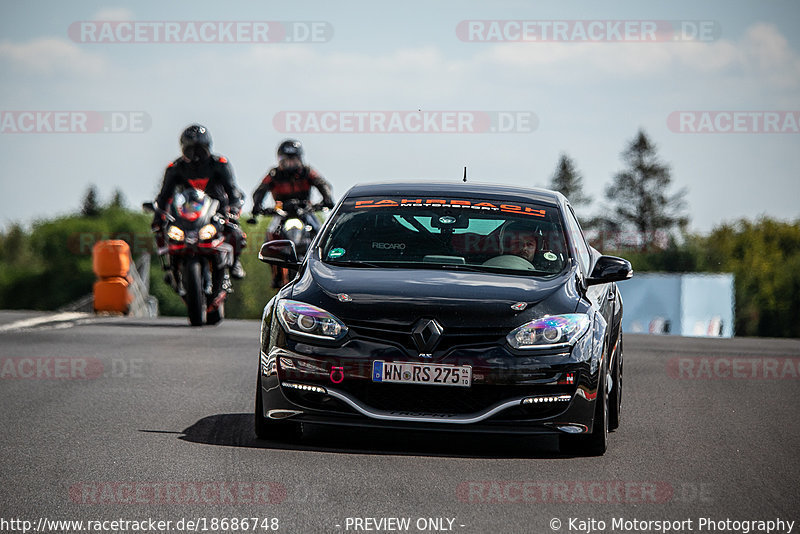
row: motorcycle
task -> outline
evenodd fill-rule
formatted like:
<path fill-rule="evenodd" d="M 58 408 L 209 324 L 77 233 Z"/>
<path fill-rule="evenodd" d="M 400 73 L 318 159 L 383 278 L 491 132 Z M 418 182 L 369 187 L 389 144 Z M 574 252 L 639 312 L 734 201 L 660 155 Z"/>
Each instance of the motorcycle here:
<path fill-rule="evenodd" d="M 190 188 L 175 194 L 168 212 L 149 202 L 142 204 L 145 210 L 159 214 L 166 220 L 166 250 L 158 250 L 165 272 L 165 280 L 185 302 L 191 326 L 197 326 L 218 324 L 224 317 L 224 302 L 231 289 L 231 285 L 227 270 L 233 263 L 233 247 L 225 241 L 226 218 L 217 212 L 219 201 L 210 197 L 198 189 Z"/>
<path fill-rule="evenodd" d="M 263 209 L 258 212 L 254 212 L 252 216 L 247 222 L 251 224 L 256 224 L 258 215 L 277 215 L 278 219 L 274 219 L 266 233 L 265 242 L 272 240 L 288 240 L 293 241 L 298 258 L 304 257 L 318 231 L 306 221 L 308 217 L 315 217 L 314 213 L 318 211 L 328 212 L 328 208 L 320 204 L 313 204 L 306 200 L 293 199 L 289 201 L 275 203 L 276 207 Z M 285 268 L 273 267 L 273 287 L 277 288 L 281 287 L 290 281 L 289 270 Z"/>

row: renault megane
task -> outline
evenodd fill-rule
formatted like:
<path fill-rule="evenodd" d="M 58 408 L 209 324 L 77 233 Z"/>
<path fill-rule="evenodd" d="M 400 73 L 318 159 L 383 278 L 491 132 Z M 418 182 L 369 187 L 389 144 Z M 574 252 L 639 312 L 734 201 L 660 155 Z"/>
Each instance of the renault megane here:
<path fill-rule="evenodd" d="M 588 244 L 567 198 L 554 191 L 488 184 L 403 182 L 359 185 L 346 192 L 303 258 L 298 258 L 291 241 L 266 242 L 258 255 L 262 261 L 292 269 L 297 274 L 265 307 L 262 325 L 260 362 L 255 406 L 255 432 L 261 439 L 276 439 L 297 433 L 303 423 L 372 427 L 556 435 L 591 455 L 605 452 L 609 432 L 619 425 L 623 381 L 622 302 L 615 283 L 633 276 L 629 261 L 601 254 Z"/>

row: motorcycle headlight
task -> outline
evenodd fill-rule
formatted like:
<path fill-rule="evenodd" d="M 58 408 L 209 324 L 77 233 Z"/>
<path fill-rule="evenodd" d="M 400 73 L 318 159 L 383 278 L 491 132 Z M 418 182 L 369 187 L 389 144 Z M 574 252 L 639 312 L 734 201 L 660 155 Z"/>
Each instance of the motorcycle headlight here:
<path fill-rule="evenodd" d="M 293 229 L 302 229 L 305 227 L 305 223 L 296 218 L 292 218 L 285 221 L 284 228 L 287 232 Z"/>
<path fill-rule="evenodd" d="M 216 227 L 212 224 L 207 224 L 201 228 L 198 235 L 201 240 L 208 240 L 212 238 L 216 235 L 217 231 Z"/>
<path fill-rule="evenodd" d="M 173 225 L 168 228 L 167 234 L 169 238 L 174 241 L 184 241 L 184 231 L 177 227 Z"/>
<path fill-rule="evenodd" d="M 331 314 L 320 308 L 301 302 L 290 300 L 282 300 L 278 303 L 277 310 L 278 318 L 283 326 L 293 334 L 334 341 L 342 339 L 347 333 L 347 326 Z"/>
<path fill-rule="evenodd" d="M 507 337 L 508 344 L 517 349 L 539 349 L 563 347 L 571 346 L 586 333 L 590 326 L 589 316 L 585 314 L 565 314 L 545 317 L 527 323 L 513 330 Z"/>

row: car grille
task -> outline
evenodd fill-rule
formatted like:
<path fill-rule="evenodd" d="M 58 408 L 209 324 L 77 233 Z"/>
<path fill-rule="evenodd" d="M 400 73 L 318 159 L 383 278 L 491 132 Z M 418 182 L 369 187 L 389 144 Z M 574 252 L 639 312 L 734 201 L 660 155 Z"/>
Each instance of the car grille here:
<path fill-rule="evenodd" d="M 399 324 L 352 321 L 348 321 L 348 326 L 355 337 L 399 345 L 411 353 L 415 353 L 417 349 L 412 340 L 413 324 Z M 460 327 L 445 327 L 442 337 L 434 352 L 442 353 L 456 347 L 469 346 L 487 346 L 501 344 L 508 333 L 508 329 Z"/>

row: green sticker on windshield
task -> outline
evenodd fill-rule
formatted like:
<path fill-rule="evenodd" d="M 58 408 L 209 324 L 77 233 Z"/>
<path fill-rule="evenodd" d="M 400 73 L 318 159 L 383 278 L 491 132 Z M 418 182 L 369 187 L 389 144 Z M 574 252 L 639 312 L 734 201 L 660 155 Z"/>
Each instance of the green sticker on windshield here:
<path fill-rule="evenodd" d="M 345 253 L 345 249 L 341 248 L 335 248 L 330 250 L 328 254 L 328 258 L 337 258 L 342 257 Z"/>
<path fill-rule="evenodd" d="M 554 261 L 558 259 L 557 255 L 551 252 L 547 252 L 543 254 L 544 258 L 550 261 Z"/>

